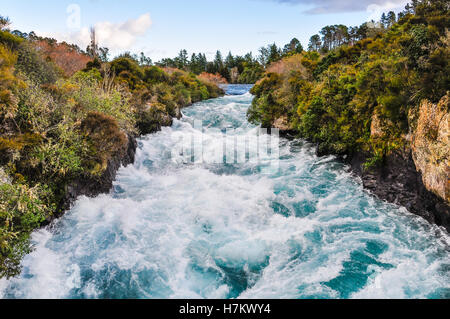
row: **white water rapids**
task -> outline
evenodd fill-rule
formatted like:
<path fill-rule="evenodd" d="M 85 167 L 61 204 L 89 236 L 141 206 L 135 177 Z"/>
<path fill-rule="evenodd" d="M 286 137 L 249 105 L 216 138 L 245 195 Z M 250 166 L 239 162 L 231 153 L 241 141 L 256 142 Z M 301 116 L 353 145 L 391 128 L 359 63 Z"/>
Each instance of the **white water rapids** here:
<path fill-rule="evenodd" d="M 290 141 L 280 138 L 280 170 L 264 175 L 261 163 L 228 164 L 186 163 L 174 153 L 180 136 L 200 133 L 191 125 L 196 118 L 204 123 L 205 158 L 223 146 L 222 134 L 213 129 L 235 128 L 234 134 L 254 137 L 257 129 L 246 121 L 246 111 L 253 97 L 248 93 L 201 102 L 183 110 L 184 118 L 159 132 L 140 139 L 135 164 L 120 169 L 112 193 L 92 198 L 80 198 L 69 212 L 50 227 L 34 232 L 33 239 L 37 249 L 23 260 L 23 272 L 19 278 L 0 281 L 0 297 L 7 298 L 450 298 L 450 237 L 446 232 L 399 207 L 382 202 L 366 192 L 345 166 L 331 157 L 317 158 L 312 146 L 302 141 Z M 229 92 L 246 91 L 247 87 L 231 87 Z"/>

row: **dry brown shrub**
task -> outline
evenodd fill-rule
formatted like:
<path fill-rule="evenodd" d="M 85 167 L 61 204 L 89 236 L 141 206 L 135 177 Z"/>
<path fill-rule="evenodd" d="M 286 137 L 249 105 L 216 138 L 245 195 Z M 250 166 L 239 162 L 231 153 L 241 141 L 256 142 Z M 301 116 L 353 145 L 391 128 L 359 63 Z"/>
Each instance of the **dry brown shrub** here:
<path fill-rule="evenodd" d="M 197 77 L 202 80 L 213 83 L 217 85 L 222 84 L 228 84 L 227 80 L 219 74 L 213 74 L 205 72 L 203 72 Z"/>
<path fill-rule="evenodd" d="M 65 76 L 70 77 L 75 73 L 85 68 L 88 62 L 93 61 L 90 57 L 83 53 L 78 51 L 73 47 L 65 43 L 58 43 L 52 44 L 44 40 L 40 40 L 33 43 L 37 49 L 44 57 L 50 59 L 59 67 L 64 71 Z"/>
<path fill-rule="evenodd" d="M 290 56 L 271 64 L 267 69 L 268 74 L 269 73 L 276 73 L 282 75 L 288 75 L 286 74 L 292 71 L 300 71 L 301 73 L 306 74 L 307 70 L 306 69 L 302 63 L 303 59 L 303 55 L 301 54 L 295 54 L 297 55 Z"/>

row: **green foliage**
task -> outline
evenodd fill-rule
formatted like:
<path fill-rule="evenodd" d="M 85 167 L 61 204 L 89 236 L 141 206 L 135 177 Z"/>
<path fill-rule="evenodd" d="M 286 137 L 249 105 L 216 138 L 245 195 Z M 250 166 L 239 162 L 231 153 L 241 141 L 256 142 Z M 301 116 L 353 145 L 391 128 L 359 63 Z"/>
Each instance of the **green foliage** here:
<path fill-rule="evenodd" d="M 168 82 L 169 80 L 169 75 L 160 68 L 155 66 L 151 66 L 144 69 L 144 74 L 143 81 L 149 84 L 154 84 L 164 82 Z"/>
<path fill-rule="evenodd" d="M 12 119 L 15 115 L 17 111 L 17 105 L 18 101 L 14 93 L 16 93 L 19 89 L 23 87 L 23 82 L 18 79 L 14 74 L 14 67 L 17 60 L 17 55 L 3 45 L 0 44 L 0 122 L 5 124 Z M 0 133 L 4 130 L 0 124 Z"/>
<path fill-rule="evenodd" d="M 19 274 L 21 270 L 21 260 L 23 256 L 31 251 L 30 235 L 31 231 L 38 227 L 53 210 L 55 208 L 49 203 L 50 193 L 46 186 L 37 185 L 31 188 L 23 184 L 6 184 L 0 184 L 0 277 L 5 277 L 9 278 Z"/>
<path fill-rule="evenodd" d="M 258 65 L 251 67 L 245 66 L 244 70 L 243 71 L 239 76 L 238 81 L 238 83 L 244 84 L 255 83 L 261 78 L 264 72 L 264 71 L 262 67 L 262 66 Z"/>
<path fill-rule="evenodd" d="M 351 30 L 340 26 L 325 27 L 322 31 L 323 38 L 315 37 L 311 40 L 310 52 L 302 54 L 302 63 L 292 63 L 289 57 L 271 65 L 264 76 L 251 91 L 256 96 L 248 113 L 249 120 L 267 127 L 273 125 L 276 120 L 286 115 L 291 125 L 295 127 L 301 136 L 318 143 L 320 153 L 350 154 L 362 150 L 370 153 L 372 157 L 367 164 L 367 168 L 383 164 L 383 159 L 394 150 L 403 146 L 405 135 L 409 133 L 408 114 L 410 109 L 416 107 L 424 98 L 435 102 L 445 95 L 449 87 L 449 61 L 448 34 L 449 8 L 445 1 L 423 1 L 417 1 L 412 12 L 405 12 L 397 24 L 394 14 L 384 15 L 381 29 L 356 29 L 352 32 L 364 32 L 364 35 L 346 38 L 346 32 L 351 35 Z M 319 45 L 327 53 L 321 56 L 315 51 Z M 373 122 L 376 115 L 379 127 L 373 127 Z M 345 36 L 339 39 L 340 32 Z"/>
<path fill-rule="evenodd" d="M 23 39 L 12 34 L 9 31 L 5 30 L 0 30 L 0 43 L 8 48 L 13 50 L 17 48 L 23 41 Z"/>
<path fill-rule="evenodd" d="M 91 112 L 86 117 L 81 124 L 80 130 L 82 135 L 86 140 L 88 144 L 88 150 L 84 156 L 83 160 L 85 161 L 84 166 L 92 175 L 98 175 L 104 172 L 110 159 L 116 155 L 125 152 L 127 144 L 127 138 L 124 132 L 120 130 L 120 128 L 115 118 L 99 112 Z"/>
<path fill-rule="evenodd" d="M 18 53 L 18 58 L 16 68 L 17 71 L 22 73 L 30 80 L 38 84 L 46 84 L 55 83 L 59 76 L 59 74 L 63 72 L 58 70 L 56 66 L 53 62 L 46 61 L 36 50 L 30 43 L 26 42 L 22 42 L 18 47 L 17 51 Z"/>
<path fill-rule="evenodd" d="M 102 84 L 102 77 L 98 70 L 94 69 L 87 72 L 78 72 L 69 80 L 58 83 L 62 88 L 67 90 L 68 102 L 72 104 L 76 111 L 84 117 L 90 112 L 100 112 L 110 116 L 117 120 L 120 127 L 126 131 L 131 132 L 135 132 L 135 113 L 131 103 L 131 94 L 124 88 L 119 85 L 112 87 L 107 92 Z"/>

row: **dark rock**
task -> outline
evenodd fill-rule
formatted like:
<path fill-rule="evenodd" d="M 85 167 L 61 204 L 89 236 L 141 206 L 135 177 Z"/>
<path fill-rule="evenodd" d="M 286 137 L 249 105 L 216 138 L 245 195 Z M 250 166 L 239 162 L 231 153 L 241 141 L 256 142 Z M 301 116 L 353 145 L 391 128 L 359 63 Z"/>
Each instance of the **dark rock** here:
<path fill-rule="evenodd" d="M 367 170 L 363 168 L 368 156 L 362 153 L 357 153 L 345 161 L 351 166 L 352 171 L 361 177 L 364 186 L 380 199 L 403 206 L 413 213 L 422 217 L 431 223 L 436 224 L 445 228 L 450 232 L 450 209 L 444 200 L 427 190 L 423 183 L 421 174 L 416 168 L 410 151 L 405 152 L 398 152 L 388 156 L 382 166 Z"/>

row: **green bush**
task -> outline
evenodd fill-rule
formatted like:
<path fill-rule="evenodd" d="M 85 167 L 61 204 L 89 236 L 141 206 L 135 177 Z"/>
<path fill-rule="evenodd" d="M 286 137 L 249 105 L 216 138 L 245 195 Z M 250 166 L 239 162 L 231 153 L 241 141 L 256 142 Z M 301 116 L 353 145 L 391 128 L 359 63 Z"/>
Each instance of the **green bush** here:
<path fill-rule="evenodd" d="M 22 73 L 30 80 L 38 84 L 44 84 L 55 83 L 58 78 L 62 73 L 53 62 L 48 61 L 43 58 L 30 43 L 26 42 L 22 42 L 18 47 L 17 51 L 18 53 L 18 57 L 16 66 L 16 70 Z"/>
<path fill-rule="evenodd" d="M 110 159 L 119 154 L 125 152 L 127 145 L 127 137 L 123 131 L 122 132 L 115 118 L 99 112 L 90 112 L 82 122 L 80 129 L 82 136 L 88 141 L 88 151 L 84 156 L 84 165 L 85 167 L 91 175 L 100 175 L 106 168 Z"/>
<path fill-rule="evenodd" d="M 369 152 L 372 157 L 367 166 L 377 165 L 383 162 L 384 157 L 404 145 L 404 136 L 409 133 L 408 114 L 410 109 L 416 107 L 423 98 L 436 102 L 445 94 L 449 86 L 449 71 L 450 52 L 448 46 L 448 31 L 443 27 L 448 19 L 448 7 L 440 1 L 422 1 L 417 4 L 416 15 L 409 15 L 388 29 L 378 32 L 371 38 L 367 38 L 350 45 L 344 45 L 331 50 L 321 57 L 317 52 L 303 53 L 301 66 L 286 58 L 269 67 L 267 72 L 251 91 L 255 96 L 253 103 L 248 112 L 249 121 L 269 127 L 281 116 L 287 116 L 291 126 L 296 128 L 301 136 L 319 144 L 319 153 L 352 154 L 357 151 Z M 382 135 L 373 134 L 371 126 L 375 112 L 380 120 Z"/>
<path fill-rule="evenodd" d="M 31 251 L 30 234 L 37 227 L 51 214 L 54 208 L 49 202 L 50 194 L 48 190 L 45 186 L 37 185 L 31 188 L 26 185 L 20 184 L 12 184 L 0 184 L 0 277 L 10 278 L 19 274 L 21 270 L 21 259 Z"/>
<path fill-rule="evenodd" d="M 12 34 L 8 31 L 2 30 L 0 30 L 0 43 L 10 49 L 15 50 L 23 41 L 23 39 Z"/>

